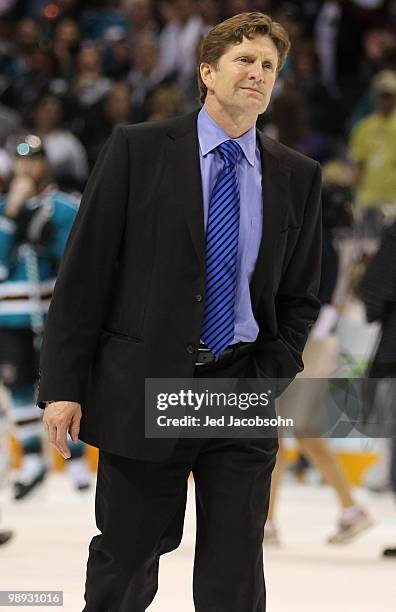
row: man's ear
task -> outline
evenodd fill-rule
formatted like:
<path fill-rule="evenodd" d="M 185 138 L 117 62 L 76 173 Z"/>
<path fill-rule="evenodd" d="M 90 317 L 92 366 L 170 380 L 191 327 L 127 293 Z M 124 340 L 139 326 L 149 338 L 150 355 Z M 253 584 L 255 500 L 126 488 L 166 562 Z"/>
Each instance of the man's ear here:
<path fill-rule="evenodd" d="M 200 70 L 200 74 L 203 82 L 206 86 L 208 90 L 213 90 L 213 75 L 214 69 L 210 64 L 206 63 L 201 63 L 199 68 Z"/>

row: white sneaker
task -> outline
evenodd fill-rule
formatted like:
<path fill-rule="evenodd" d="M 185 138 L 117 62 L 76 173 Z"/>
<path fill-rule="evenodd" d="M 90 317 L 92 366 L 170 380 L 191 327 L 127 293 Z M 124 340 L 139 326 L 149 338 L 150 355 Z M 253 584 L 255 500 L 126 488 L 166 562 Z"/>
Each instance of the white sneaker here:
<path fill-rule="evenodd" d="M 355 512 L 349 517 L 341 517 L 336 532 L 328 539 L 328 543 L 332 544 L 347 543 L 353 540 L 357 536 L 364 532 L 372 526 L 373 522 L 371 518 L 365 510 L 361 508 L 357 508 Z"/>
<path fill-rule="evenodd" d="M 46 466 L 40 453 L 28 453 L 22 457 L 22 464 L 20 468 L 15 474 L 14 480 L 23 484 L 28 485 L 40 475 Z"/>
<path fill-rule="evenodd" d="M 45 477 L 47 472 L 47 467 L 40 453 L 31 453 L 23 456 L 21 468 L 17 471 L 13 480 L 14 498 L 16 500 L 22 499 L 29 495 L 37 486 L 41 484 Z"/>
<path fill-rule="evenodd" d="M 91 473 L 87 462 L 84 457 L 79 457 L 81 458 L 69 459 L 67 463 L 69 474 L 74 485 L 77 490 L 81 491 L 90 488 L 91 484 Z"/>

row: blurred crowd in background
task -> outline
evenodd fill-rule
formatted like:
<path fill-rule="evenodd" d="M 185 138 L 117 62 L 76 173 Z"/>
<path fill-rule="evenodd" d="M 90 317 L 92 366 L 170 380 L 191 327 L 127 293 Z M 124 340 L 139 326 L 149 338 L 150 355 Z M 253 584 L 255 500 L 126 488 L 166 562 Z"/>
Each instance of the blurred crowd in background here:
<path fill-rule="evenodd" d="M 227 0 L 0 0 L 0 333 L 6 352 L 0 351 L 3 382 L 11 391 L 11 402 L 24 459 L 15 482 L 15 499 L 24 497 L 44 479 L 47 469 L 43 456 L 41 413 L 34 405 L 34 384 L 37 374 L 35 356 L 59 261 L 86 181 L 101 148 L 116 124 L 167 119 L 198 108 L 197 66 L 203 37 L 219 21 L 245 11 L 258 10 L 268 13 L 288 30 L 292 43 L 291 52 L 275 86 L 270 107 L 257 123 L 269 136 L 321 162 L 323 170 L 323 205 L 324 241 L 321 298 L 323 307 L 306 350 L 306 366 L 322 364 L 311 376 L 329 377 L 339 368 L 338 347 L 334 345 L 334 330 L 349 301 L 358 297 L 365 305 L 368 321 L 378 321 L 384 341 L 355 374 L 396 377 L 396 272 L 389 259 L 396 261 L 396 5 L 396 0 L 329 0 L 323 1 Z M 333 483 L 344 512 L 333 541 L 345 541 L 372 523 L 368 513 L 354 502 L 325 442 L 303 449 Z M 72 449 L 72 478 L 79 491 L 90 486 L 80 442 Z M 23 365 L 15 376 L 6 364 L 14 359 Z M 269 540 L 279 538 L 271 515 Z M 42 164 L 25 163 L 39 153 Z"/>
<path fill-rule="evenodd" d="M 202 38 L 218 21 L 244 11 L 257 9 L 269 13 L 287 29 L 292 41 L 291 54 L 278 80 L 270 109 L 259 121 L 268 134 L 323 163 L 333 157 L 350 158 L 365 165 L 359 188 L 360 203 L 365 206 L 387 202 L 395 196 L 396 178 L 387 176 L 395 158 L 394 124 L 387 120 L 395 104 L 396 84 L 396 4 L 395 0 L 283 1 L 248 0 L 66 0 L 3 0 L 0 4 L 0 145 L 13 157 L 16 139 L 25 131 L 33 131 L 43 138 L 54 176 L 63 189 L 82 188 L 99 151 L 115 124 L 171 117 L 198 107 L 196 69 Z M 380 141 L 382 147 L 375 162 L 367 159 Z M 380 113 L 373 127 L 373 111 Z M 1 175 L 8 175 L 4 165 Z"/>

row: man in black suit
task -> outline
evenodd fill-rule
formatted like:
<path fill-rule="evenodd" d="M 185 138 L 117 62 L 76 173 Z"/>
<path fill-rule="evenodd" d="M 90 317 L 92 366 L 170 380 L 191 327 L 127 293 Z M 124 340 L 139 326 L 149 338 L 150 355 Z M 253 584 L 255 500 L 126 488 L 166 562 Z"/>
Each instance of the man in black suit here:
<path fill-rule="evenodd" d="M 42 350 L 39 396 L 50 441 L 67 458 L 66 434 L 100 447 L 96 495 L 96 521 L 101 534 L 92 538 L 87 568 L 85 612 L 144 612 L 157 593 L 159 556 L 178 547 L 182 534 L 189 471 L 193 472 L 196 492 L 197 526 L 193 589 L 195 609 L 199 612 L 263 612 L 266 605 L 262 558 L 263 527 L 267 516 L 270 480 L 277 449 L 277 439 L 158 439 L 145 437 L 145 378 L 230 378 L 248 376 L 292 379 L 303 367 L 301 356 L 310 327 L 317 317 L 321 244 L 320 195 L 320 165 L 264 136 L 256 127 L 257 116 L 267 108 L 275 81 L 290 48 L 286 31 L 267 16 L 257 12 L 240 14 L 214 27 L 204 41 L 198 76 L 203 109 L 175 119 L 117 128 L 99 157 L 86 187 L 81 206 L 64 255 L 49 314 Z"/>

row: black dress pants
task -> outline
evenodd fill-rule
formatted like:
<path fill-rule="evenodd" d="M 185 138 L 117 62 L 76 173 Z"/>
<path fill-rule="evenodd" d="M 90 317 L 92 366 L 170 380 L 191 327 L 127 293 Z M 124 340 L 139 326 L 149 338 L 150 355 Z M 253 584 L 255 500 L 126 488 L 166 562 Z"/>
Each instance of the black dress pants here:
<path fill-rule="evenodd" d="M 94 536 L 90 543 L 87 569 L 84 612 L 144 612 L 153 600 L 158 588 L 159 556 L 177 548 L 182 538 L 189 472 L 194 474 L 197 522 L 193 580 L 193 598 L 196 612 L 266 612 L 266 596 L 263 569 L 263 532 L 268 510 L 271 475 L 275 462 L 278 445 L 277 439 L 201 439 L 179 439 L 170 457 L 160 462 L 139 461 L 100 451 L 95 502 L 96 523 L 101 534 Z M 246 375 L 250 357 L 245 355 L 234 361 L 196 367 L 196 377 L 232 377 Z"/>

